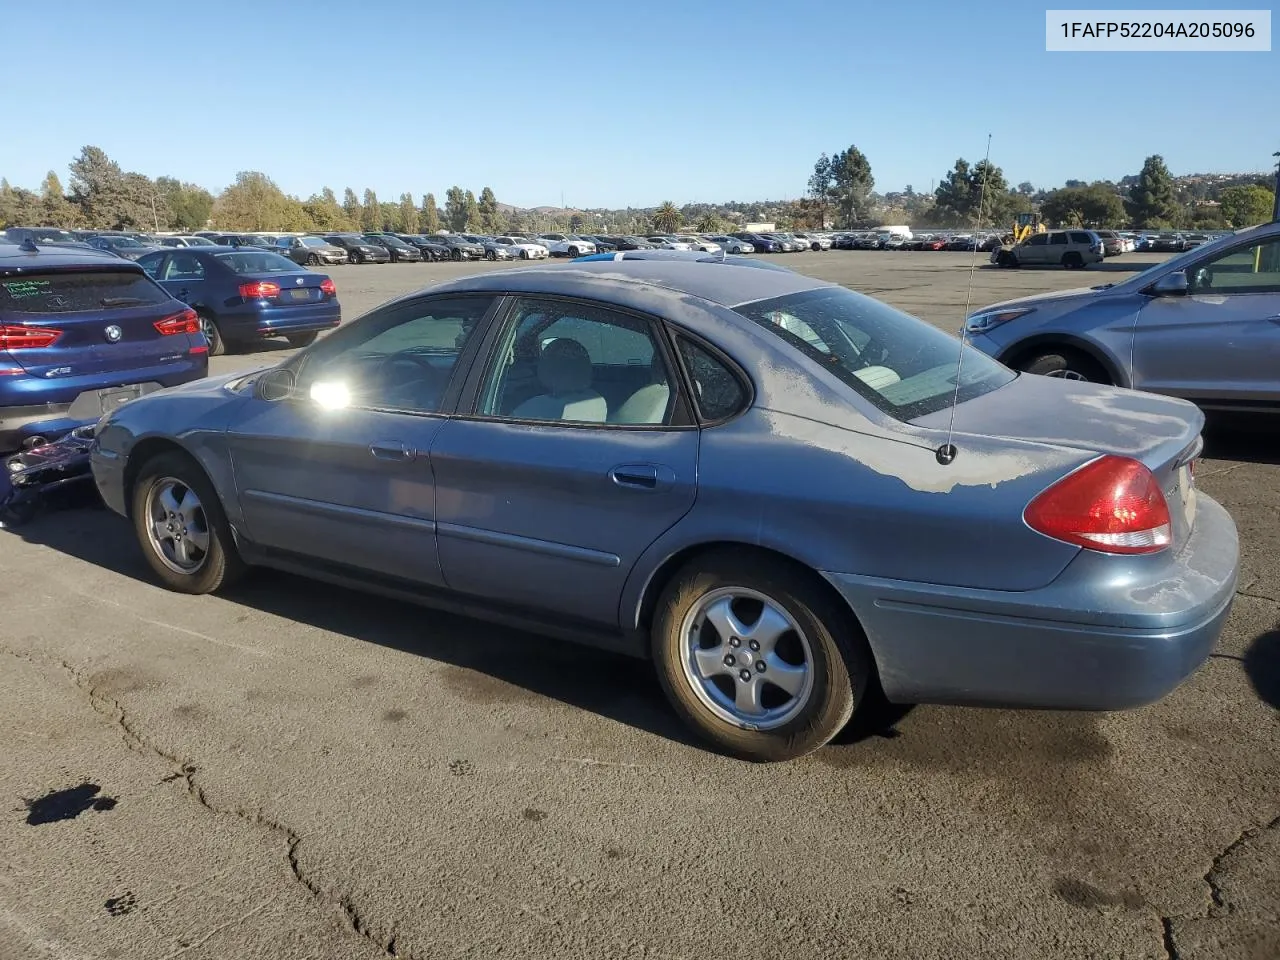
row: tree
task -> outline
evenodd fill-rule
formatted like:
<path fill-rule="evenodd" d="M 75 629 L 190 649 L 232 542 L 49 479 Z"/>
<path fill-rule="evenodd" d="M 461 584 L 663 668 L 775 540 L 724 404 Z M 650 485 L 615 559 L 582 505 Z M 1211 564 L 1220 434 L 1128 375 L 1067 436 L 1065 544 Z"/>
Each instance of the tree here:
<path fill-rule="evenodd" d="M 360 224 L 361 229 L 366 232 L 377 232 L 383 229 L 381 208 L 376 194 L 372 189 L 366 188 L 363 193 L 362 206 L 362 214 Z"/>
<path fill-rule="evenodd" d="M 1153 155 L 1146 158 L 1137 181 L 1129 190 L 1128 211 L 1136 227 L 1159 227 L 1176 224 L 1183 211 L 1177 201 L 1171 175 L 1161 155 Z"/>
<path fill-rule="evenodd" d="M 401 194 L 396 221 L 396 230 L 401 233 L 412 234 L 418 233 L 418 211 L 411 194 L 406 192 Z"/>
<path fill-rule="evenodd" d="M 464 197 L 464 205 L 466 220 L 465 229 L 469 231 L 474 231 L 480 228 L 481 215 L 477 200 L 472 191 L 466 190 Z"/>
<path fill-rule="evenodd" d="M 1028 181 L 1024 181 L 1019 184 L 1016 189 L 1020 195 L 1030 198 L 1036 193 L 1036 189 L 1032 183 Z"/>
<path fill-rule="evenodd" d="M 833 195 L 835 185 L 832 170 L 832 161 L 824 151 L 815 163 L 814 170 L 807 183 L 808 193 L 819 205 L 825 220 L 827 206 Z"/>
<path fill-rule="evenodd" d="M 37 225 L 43 211 L 40 198 L 31 191 L 21 188 L 12 188 L 7 180 L 0 179 L 0 227 Z"/>
<path fill-rule="evenodd" d="M 74 225 L 76 211 L 66 198 L 59 179 L 54 171 L 49 171 L 42 185 L 40 202 L 41 212 L 39 225 L 67 227 Z"/>
<path fill-rule="evenodd" d="M 467 214 L 465 194 L 461 187 L 456 185 L 449 188 L 446 193 L 445 216 L 445 222 L 448 228 L 454 232 L 461 232 L 466 230 Z"/>
<path fill-rule="evenodd" d="M 671 234 L 679 231 L 682 223 L 682 218 L 679 211 L 671 201 L 665 201 L 655 212 L 652 218 L 653 229 L 659 234 Z"/>
<path fill-rule="evenodd" d="M 699 233 L 708 234 L 717 234 L 722 232 L 726 229 L 724 220 L 714 212 L 708 212 L 698 220 L 696 229 Z"/>
<path fill-rule="evenodd" d="M 346 223 L 346 230 L 360 230 L 362 221 L 363 212 L 358 198 L 353 189 L 349 187 L 344 190 L 343 210 Z"/>
<path fill-rule="evenodd" d="M 1224 189 L 1220 196 L 1220 207 L 1223 218 L 1237 229 L 1269 221 L 1272 215 L 1275 201 L 1274 191 L 1258 186 L 1235 186 Z"/>
<path fill-rule="evenodd" d="M 486 186 L 482 190 L 478 201 L 480 221 L 479 225 L 482 232 L 489 235 L 497 234 L 503 227 L 503 218 L 500 212 L 495 194 L 490 187 Z"/>
<path fill-rule="evenodd" d="M 275 183 L 263 173 L 255 171 L 242 171 L 237 174 L 235 182 L 224 190 L 214 203 L 214 217 L 222 229 L 252 231 L 290 229 L 304 217 L 300 202 L 285 195 Z"/>
<path fill-rule="evenodd" d="M 1024 195 L 1009 189 L 1001 169 L 985 159 L 972 167 L 961 157 L 936 188 L 933 221 L 940 226 L 989 226 L 1006 223 L 1018 212 L 1030 208 L 1029 199 Z"/>
<path fill-rule="evenodd" d="M 529 228 L 527 217 L 518 210 L 512 209 L 507 215 L 505 223 L 505 232 L 517 234 L 527 232 Z"/>
<path fill-rule="evenodd" d="M 118 164 L 108 158 L 104 151 L 95 146 L 84 146 L 79 155 L 70 165 L 71 202 L 77 204 L 82 222 L 91 228 L 110 229 L 120 225 L 126 204 L 126 189 L 123 172 Z"/>
<path fill-rule="evenodd" d="M 436 201 L 432 193 L 427 193 L 423 197 L 419 213 L 419 230 L 425 234 L 432 234 L 438 232 L 440 228 L 440 219 Z"/>
<path fill-rule="evenodd" d="M 1125 207 L 1119 195 L 1113 190 L 1101 185 L 1084 187 L 1065 187 L 1051 192 L 1041 204 L 1041 212 L 1048 221 L 1058 225 L 1096 228 L 1121 227 L 1126 217 Z"/>
<path fill-rule="evenodd" d="M 875 182 L 868 159 L 853 145 L 834 155 L 830 162 L 831 193 L 840 219 L 845 225 L 850 225 L 868 213 L 870 209 L 868 199 Z"/>
<path fill-rule="evenodd" d="M 209 191 L 195 184 L 181 182 L 173 177 L 158 177 L 155 182 L 156 191 L 164 197 L 169 215 L 168 224 L 180 230 L 187 231 L 201 230 L 207 226 L 212 214 L 214 199 Z"/>
<path fill-rule="evenodd" d="M 348 223 L 346 213 L 337 200 L 334 191 L 325 186 L 320 194 L 311 196 L 303 205 L 304 211 L 317 230 L 324 233 L 349 230 L 353 227 Z"/>
<path fill-rule="evenodd" d="M 582 214 L 576 212 L 569 218 L 569 228 L 572 233 L 577 233 L 583 230 L 587 222 Z"/>

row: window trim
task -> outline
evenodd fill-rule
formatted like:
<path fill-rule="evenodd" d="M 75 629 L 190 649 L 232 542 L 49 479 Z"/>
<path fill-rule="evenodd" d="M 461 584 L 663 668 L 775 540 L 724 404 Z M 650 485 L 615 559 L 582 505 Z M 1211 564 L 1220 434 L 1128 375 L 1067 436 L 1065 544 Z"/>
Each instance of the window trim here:
<path fill-rule="evenodd" d="M 439 292 L 386 304 L 363 316 L 345 328 L 339 328 L 344 332 L 354 330 L 377 317 L 395 313 L 415 311 L 432 302 L 468 299 L 488 299 L 492 301 L 478 320 L 476 328 L 460 352 L 441 397 L 438 411 L 428 411 L 382 406 L 352 405 L 349 409 L 367 412 L 384 413 L 425 418 L 452 418 L 455 414 L 466 383 L 470 378 L 481 342 L 487 339 L 496 310 L 503 299 L 502 295 L 486 291 L 467 292 Z M 294 375 L 295 383 L 300 381 L 307 361 L 320 345 L 332 340 L 336 333 L 297 353 L 282 365 L 282 369 L 289 369 Z"/>
<path fill-rule="evenodd" d="M 1192 271 L 1198 270 L 1214 262 L 1264 244 L 1275 244 L 1280 247 L 1280 235 L 1272 235 L 1261 239 L 1251 239 L 1236 246 L 1216 251 L 1207 258 L 1196 260 L 1179 271 L 1185 275 L 1189 283 L 1187 297 L 1210 295 L 1221 296 L 1278 296 L 1276 291 L 1229 290 L 1197 291 L 1190 287 Z M 1141 292 L 1149 295 L 1150 285 Z"/>
<path fill-rule="evenodd" d="M 481 356 L 477 356 L 468 374 L 454 417 L 460 420 L 557 428 L 628 431 L 664 431 L 698 429 L 699 425 L 690 407 L 686 382 L 667 329 L 666 322 L 661 318 L 614 303 L 588 298 L 537 292 L 508 292 L 500 295 L 504 305 L 490 320 Z M 606 310 L 634 318 L 648 325 L 656 350 L 660 352 L 669 372 L 675 376 L 673 403 L 668 424 L 625 424 L 602 422 L 527 420 L 481 413 L 478 409 L 484 387 L 497 360 L 498 346 L 508 325 L 513 319 L 519 301 L 533 299 Z"/>

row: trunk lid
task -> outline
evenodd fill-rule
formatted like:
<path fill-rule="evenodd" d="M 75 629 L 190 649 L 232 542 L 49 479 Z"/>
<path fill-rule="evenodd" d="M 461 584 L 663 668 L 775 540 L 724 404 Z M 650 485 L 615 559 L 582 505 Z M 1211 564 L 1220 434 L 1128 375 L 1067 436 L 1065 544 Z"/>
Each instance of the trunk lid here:
<path fill-rule="evenodd" d="M 1192 463 L 1202 449 L 1203 412 L 1189 402 L 1160 395 L 1023 373 L 1005 386 L 955 407 L 955 442 L 963 457 L 963 435 L 970 434 L 1011 439 L 1137 459 L 1152 471 L 1164 492 L 1172 518 L 1174 549 L 1180 547 L 1190 534 L 1195 511 L 1195 494 Z M 916 426 L 947 431 L 952 411 L 948 408 L 913 421 Z"/>
<path fill-rule="evenodd" d="M 322 283 L 329 278 L 326 275 L 310 271 L 295 273 L 237 273 L 240 284 L 259 283 L 273 283 L 279 287 L 279 293 L 274 297 L 262 298 L 267 302 L 279 305 L 287 305 L 323 302 L 327 296 L 321 287 Z"/>

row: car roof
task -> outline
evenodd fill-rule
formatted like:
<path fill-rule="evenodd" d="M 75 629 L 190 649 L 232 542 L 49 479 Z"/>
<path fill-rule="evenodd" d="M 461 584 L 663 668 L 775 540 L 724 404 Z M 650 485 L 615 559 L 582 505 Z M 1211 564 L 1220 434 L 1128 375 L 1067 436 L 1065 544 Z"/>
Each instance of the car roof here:
<path fill-rule="evenodd" d="M 21 245 L 0 240 L 0 269 L 7 272 L 16 269 L 59 269 L 85 265 L 99 266 L 105 263 L 117 267 L 141 269 L 131 261 L 92 247 L 74 247 L 67 245 L 41 245 L 37 240 L 37 251 L 24 250 Z"/>
<path fill-rule="evenodd" d="M 542 266 L 492 272 L 461 279 L 432 287 L 432 291 L 474 292 L 505 291 L 553 292 L 608 300 L 607 291 L 618 283 L 656 286 L 728 307 L 836 285 L 788 270 L 738 269 L 717 259 L 678 260 L 660 259 L 611 259 L 594 261 L 574 261 L 571 266 Z"/>

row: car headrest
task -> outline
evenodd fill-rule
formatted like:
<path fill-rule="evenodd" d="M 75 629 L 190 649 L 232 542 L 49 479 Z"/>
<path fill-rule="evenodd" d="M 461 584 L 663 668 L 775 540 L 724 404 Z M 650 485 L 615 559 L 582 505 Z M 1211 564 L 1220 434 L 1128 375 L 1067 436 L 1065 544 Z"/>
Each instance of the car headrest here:
<path fill-rule="evenodd" d="M 590 355 L 584 346 L 576 340 L 565 338 L 556 338 L 544 348 L 538 362 L 538 377 L 543 386 L 555 396 L 584 390 L 590 387 L 593 373 Z"/>

